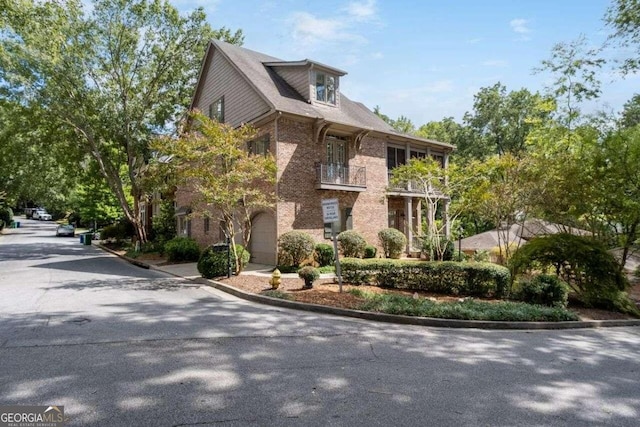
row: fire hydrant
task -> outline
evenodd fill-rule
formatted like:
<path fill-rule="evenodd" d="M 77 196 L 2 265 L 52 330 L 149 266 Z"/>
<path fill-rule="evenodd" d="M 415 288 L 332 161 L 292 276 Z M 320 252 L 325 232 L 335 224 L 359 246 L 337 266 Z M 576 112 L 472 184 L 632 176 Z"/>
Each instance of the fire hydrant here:
<path fill-rule="evenodd" d="M 269 282 L 273 290 L 278 289 L 282 281 L 281 278 L 281 272 L 276 268 L 273 272 L 271 278 Z"/>

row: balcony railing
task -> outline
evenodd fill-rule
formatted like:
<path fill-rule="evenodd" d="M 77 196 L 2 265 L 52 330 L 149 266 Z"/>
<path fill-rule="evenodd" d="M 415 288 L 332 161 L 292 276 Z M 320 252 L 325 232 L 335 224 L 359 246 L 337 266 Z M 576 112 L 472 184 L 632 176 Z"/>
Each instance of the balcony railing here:
<path fill-rule="evenodd" d="M 332 164 L 324 164 L 318 163 L 316 166 L 316 189 L 338 190 L 349 191 L 364 191 L 366 188 L 366 168 L 359 166 L 344 166 Z"/>
<path fill-rule="evenodd" d="M 398 183 L 393 183 L 392 176 L 392 172 L 388 170 L 388 184 L 387 193 L 396 194 L 410 195 L 417 196 L 424 196 L 425 193 L 423 185 L 420 182 L 412 180 Z M 431 194 L 435 196 L 444 197 L 441 191 L 437 190 L 432 190 Z"/>

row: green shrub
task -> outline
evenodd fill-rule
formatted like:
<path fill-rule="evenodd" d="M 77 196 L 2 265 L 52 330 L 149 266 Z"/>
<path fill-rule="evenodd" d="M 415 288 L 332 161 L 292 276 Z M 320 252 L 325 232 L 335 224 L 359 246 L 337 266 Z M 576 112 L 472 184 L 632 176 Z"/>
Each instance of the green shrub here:
<path fill-rule="evenodd" d="M 564 233 L 559 233 L 554 235 L 539 237 L 533 239 L 521 247 L 513 254 L 510 264 L 514 277 L 518 274 L 531 269 L 533 265 L 544 268 L 551 267 L 575 292 L 577 296 L 585 305 L 590 306 L 609 308 L 614 307 L 615 301 L 619 299 L 619 292 L 624 291 L 628 286 L 628 282 L 614 257 L 598 242 L 590 238 Z"/>
<path fill-rule="evenodd" d="M 380 294 L 363 292 L 356 296 L 363 297 L 367 300 L 359 309 L 366 311 L 374 311 L 392 314 L 453 319 L 470 320 L 503 321 L 573 321 L 578 320 L 578 315 L 561 307 L 547 307 L 516 302 L 497 302 L 477 301 L 470 299 L 458 302 L 435 302 L 427 299 L 395 294 Z"/>
<path fill-rule="evenodd" d="M 192 239 L 184 237 L 177 237 L 168 241 L 164 246 L 165 251 L 168 256 L 168 260 L 173 262 L 184 261 L 198 261 L 200 254 L 200 249 L 196 241 Z"/>
<path fill-rule="evenodd" d="M 430 257 L 433 253 L 433 261 L 437 260 L 438 256 L 438 252 L 436 246 L 432 240 L 428 236 L 422 240 L 422 252 Z M 454 245 L 453 241 L 449 240 L 442 240 L 440 243 L 444 249 L 442 255 L 442 261 L 449 261 L 453 259 L 454 251 Z M 441 238 L 444 239 L 444 237 Z"/>
<path fill-rule="evenodd" d="M 226 249 L 227 245 L 225 244 L 218 244 L 207 247 L 201 254 L 197 264 L 197 268 L 201 276 L 208 279 L 225 276 L 228 274 L 228 266 L 229 256 Z M 231 263 L 231 271 L 234 271 L 235 261 L 231 255 L 230 259 Z"/>
<path fill-rule="evenodd" d="M 334 264 L 335 255 L 333 247 L 331 245 L 324 243 L 320 243 L 316 245 L 314 250 L 315 254 L 315 258 L 320 267 L 328 266 Z"/>
<path fill-rule="evenodd" d="M 12 220 L 13 220 L 13 212 L 11 208 L 7 206 L 0 206 L 0 229 L 4 228 L 6 226 L 10 225 Z"/>
<path fill-rule="evenodd" d="M 419 261 L 409 261 L 382 259 L 365 260 L 346 258 L 341 261 L 342 274 L 345 281 L 354 284 L 375 284 L 379 286 L 391 288 L 428 291 L 454 295 L 467 295 L 503 297 L 507 295 L 510 278 L 509 270 L 498 265 L 486 263 L 470 263 Z"/>
<path fill-rule="evenodd" d="M 378 232 L 378 237 L 382 247 L 385 258 L 391 258 L 398 259 L 406 248 L 407 240 L 406 236 L 399 230 L 392 228 L 387 228 Z"/>
<path fill-rule="evenodd" d="M 458 251 L 457 248 L 454 252 L 452 260 L 458 262 L 463 262 L 467 261 L 468 257 L 464 252 Z"/>
<path fill-rule="evenodd" d="M 236 261 L 231 252 L 230 259 L 227 249 L 226 243 L 219 243 L 207 247 L 202 253 L 198 261 L 197 268 L 202 276 L 209 279 L 212 278 L 226 276 L 227 272 L 228 261 L 230 260 L 231 270 L 233 273 L 236 268 Z M 242 245 L 236 244 L 235 246 L 243 268 L 249 262 L 250 254 Z"/>
<path fill-rule="evenodd" d="M 341 251 L 345 257 L 351 257 L 362 258 L 366 247 L 367 243 L 363 236 L 355 230 L 348 230 L 340 233 L 337 237 L 340 247 Z"/>
<path fill-rule="evenodd" d="M 313 287 L 313 282 L 319 279 L 320 275 L 319 271 L 315 268 L 310 266 L 302 267 L 298 272 L 299 277 L 303 279 L 305 283 L 305 288 L 309 289 Z"/>
<path fill-rule="evenodd" d="M 367 245 L 365 248 L 364 254 L 364 258 L 366 259 L 375 258 L 377 253 L 377 249 L 376 247 L 371 245 Z"/>
<path fill-rule="evenodd" d="M 476 249 L 473 255 L 473 261 L 478 262 L 491 262 L 490 253 L 488 250 L 480 249 Z"/>
<path fill-rule="evenodd" d="M 298 266 L 304 261 L 311 257 L 314 253 L 315 243 L 313 237 L 304 232 L 295 230 L 284 233 L 278 240 L 279 254 L 279 264 L 283 265 Z"/>
<path fill-rule="evenodd" d="M 152 235 L 153 241 L 157 243 L 162 247 L 168 241 L 176 237 L 176 223 L 174 202 L 170 199 L 164 199 L 160 205 L 160 210 L 158 215 L 153 216 L 152 221 Z"/>
<path fill-rule="evenodd" d="M 526 303 L 560 307 L 566 307 L 568 295 L 568 285 L 555 276 L 549 275 L 539 275 L 528 281 L 524 281 L 520 283 L 520 288 L 517 297 Z"/>

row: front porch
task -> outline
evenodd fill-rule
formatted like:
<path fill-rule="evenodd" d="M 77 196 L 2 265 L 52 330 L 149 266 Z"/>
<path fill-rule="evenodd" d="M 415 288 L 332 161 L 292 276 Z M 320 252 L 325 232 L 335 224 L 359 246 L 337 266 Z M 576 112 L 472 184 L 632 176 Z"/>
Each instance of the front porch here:
<path fill-rule="evenodd" d="M 388 195 L 388 227 L 396 229 L 404 233 L 407 238 L 407 245 L 406 250 L 407 254 L 413 257 L 418 256 L 422 250 L 423 244 L 423 237 L 425 233 L 423 223 L 436 220 L 436 212 L 430 212 L 422 197 L 416 197 L 406 194 L 401 196 Z M 444 233 L 449 236 L 449 224 L 445 222 Z M 446 214 L 443 219 L 446 221 Z"/>

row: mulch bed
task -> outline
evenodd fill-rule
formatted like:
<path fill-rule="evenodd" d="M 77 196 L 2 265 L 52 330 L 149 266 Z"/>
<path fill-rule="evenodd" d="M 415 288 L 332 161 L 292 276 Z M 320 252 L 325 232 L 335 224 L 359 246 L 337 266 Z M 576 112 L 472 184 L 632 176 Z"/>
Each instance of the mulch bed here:
<path fill-rule="evenodd" d="M 283 278 L 278 290 L 289 293 L 295 301 L 307 303 L 332 306 L 342 308 L 357 309 L 365 300 L 347 292 L 351 287 L 377 293 L 391 292 L 413 296 L 414 292 L 399 290 L 382 289 L 374 286 L 354 286 L 347 284 L 343 285 L 343 293 L 339 293 L 338 285 L 334 283 L 334 279 L 321 279 L 315 282 L 313 289 L 303 289 L 304 283 L 302 279 L 290 278 Z M 263 277 L 243 274 L 229 278 L 220 279 L 219 281 L 245 291 L 258 294 L 270 290 L 269 277 Z M 598 309 L 581 307 L 574 304 L 569 306 L 569 309 L 577 313 L 582 320 L 605 320 L 634 319 L 634 317 L 621 313 Z M 423 292 L 415 292 L 421 297 L 428 297 L 440 301 L 458 301 L 465 297 L 460 297 Z M 629 293 L 636 302 L 640 304 L 640 283 L 635 283 Z M 482 299 L 486 301 L 497 301 L 490 299 Z"/>

